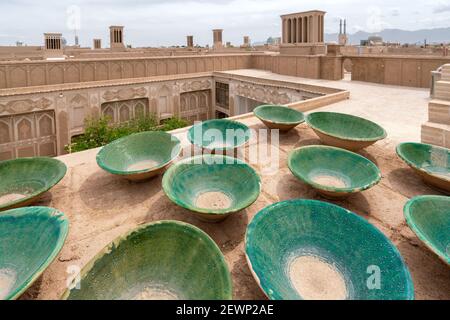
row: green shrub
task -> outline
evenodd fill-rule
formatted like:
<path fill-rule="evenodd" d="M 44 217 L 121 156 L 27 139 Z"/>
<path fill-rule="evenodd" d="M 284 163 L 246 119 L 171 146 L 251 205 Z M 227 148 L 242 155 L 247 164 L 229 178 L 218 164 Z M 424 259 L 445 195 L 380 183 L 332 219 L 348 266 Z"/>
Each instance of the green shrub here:
<path fill-rule="evenodd" d="M 152 116 L 141 116 L 122 124 L 110 124 L 110 119 L 106 117 L 98 118 L 88 118 L 85 122 L 85 134 L 75 137 L 73 137 L 71 143 L 65 148 L 69 153 L 73 153 L 91 149 L 103 146 L 115 140 L 135 133 L 149 131 L 169 131 L 188 126 L 188 122 L 181 119 L 175 118 L 167 120 L 164 124 L 158 125 L 155 116 L 151 115 Z"/>

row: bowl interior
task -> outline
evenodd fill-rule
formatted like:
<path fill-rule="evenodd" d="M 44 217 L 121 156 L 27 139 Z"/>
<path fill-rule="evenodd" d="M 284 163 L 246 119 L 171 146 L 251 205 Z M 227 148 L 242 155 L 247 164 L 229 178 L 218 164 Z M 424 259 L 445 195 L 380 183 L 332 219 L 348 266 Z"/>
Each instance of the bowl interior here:
<path fill-rule="evenodd" d="M 384 139 L 387 135 L 385 130 L 374 122 L 355 116 L 345 114 L 328 112 L 318 112 L 308 115 L 307 120 L 308 124 L 314 129 L 331 136 L 343 139 L 359 141 L 374 141 Z"/>
<path fill-rule="evenodd" d="M 379 182 L 381 178 L 381 174 L 377 166 L 367 159 L 355 153 L 344 150 L 338 148 L 322 146 L 312 146 L 297 149 L 292 152 L 289 157 L 289 167 L 295 176 L 307 183 L 318 188 L 332 191 L 351 192 L 357 190 L 363 190 L 368 188 Z"/>
<path fill-rule="evenodd" d="M 275 204 L 264 209 L 254 218 L 248 229 L 246 239 L 246 253 L 254 273 L 259 280 L 262 288 L 271 299 L 279 300 L 314 299 L 338 300 L 345 299 L 367 300 L 402 299 L 413 299 L 414 293 L 411 277 L 398 251 L 384 235 L 365 220 L 343 208 L 328 203 L 310 200 L 293 200 Z M 380 284 L 377 280 L 377 274 L 382 275 Z"/>
<path fill-rule="evenodd" d="M 249 206 L 258 198 L 260 191 L 260 179 L 255 170 L 245 163 L 239 160 L 229 157 L 218 155 L 205 155 L 184 160 L 171 167 L 164 176 L 163 181 L 163 188 L 170 199 L 179 205 L 189 210 L 201 213 L 214 214 L 224 214 L 239 211 Z"/>
<path fill-rule="evenodd" d="M 430 196 L 422 196 L 413 199 L 405 206 L 405 214 L 407 221 L 411 228 L 418 236 L 424 242 L 445 261 L 450 265 L 450 197 Z"/>
<path fill-rule="evenodd" d="M 402 143 L 397 148 L 397 152 L 400 157 L 410 165 L 417 169 L 425 171 L 428 173 L 450 181 L 450 150 L 445 148 L 436 147 L 431 145 L 416 143 Z"/>
<path fill-rule="evenodd" d="M 68 229 L 68 221 L 63 214 L 51 208 L 35 207 L 30 207 L 7 211 L 0 216 L 0 300 L 5 299 L 14 299 L 19 297 L 37 278 L 49 265 L 54 259 L 61 249 L 67 235 Z"/>
<path fill-rule="evenodd" d="M 305 120 L 304 114 L 298 111 L 284 106 L 268 105 L 260 106 L 254 110 L 255 115 L 259 118 L 263 120 L 281 124 L 298 124 L 304 122 Z"/>
<path fill-rule="evenodd" d="M 23 158 L 19 159 L 0 162 L 0 209 L 9 207 L 23 202 L 47 191 L 61 180 L 66 173 L 67 169 L 65 165 L 60 161 L 52 158 Z"/>
<path fill-rule="evenodd" d="M 100 166 L 109 172 L 116 174 L 130 174 L 142 172 L 146 172 L 158 169 L 164 166 L 176 158 L 179 154 L 181 150 L 181 146 L 180 142 L 176 137 L 164 132 L 154 131 L 156 132 L 147 132 L 136 134 L 117 140 L 102 148 L 97 157 L 97 161 Z"/>
<path fill-rule="evenodd" d="M 233 149 L 242 146 L 249 141 L 251 134 L 250 129 L 245 125 L 239 122 L 223 119 L 218 120 L 210 120 L 195 125 L 188 131 L 188 138 L 190 142 L 200 147 L 212 150 L 218 150 Z"/>
<path fill-rule="evenodd" d="M 232 292 L 230 275 L 223 256 L 216 244 L 202 231 L 195 227 L 179 222 L 164 221 L 142 227 L 118 239 L 95 258 L 83 271 L 79 290 L 74 289 L 66 293 L 65 298 L 76 300 L 174 300 L 178 299 L 199 300 L 231 299 Z"/>

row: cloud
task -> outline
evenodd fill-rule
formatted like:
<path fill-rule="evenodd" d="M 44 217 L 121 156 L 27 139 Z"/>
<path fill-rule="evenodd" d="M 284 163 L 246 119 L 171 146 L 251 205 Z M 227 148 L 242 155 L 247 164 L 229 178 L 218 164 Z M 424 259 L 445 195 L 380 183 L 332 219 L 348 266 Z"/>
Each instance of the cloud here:
<path fill-rule="evenodd" d="M 433 10 L 433 13 L 440 14 L 438 13 L 450 12 L 450 4 L 448 5 L 441 5 L 437 7 Z"/>

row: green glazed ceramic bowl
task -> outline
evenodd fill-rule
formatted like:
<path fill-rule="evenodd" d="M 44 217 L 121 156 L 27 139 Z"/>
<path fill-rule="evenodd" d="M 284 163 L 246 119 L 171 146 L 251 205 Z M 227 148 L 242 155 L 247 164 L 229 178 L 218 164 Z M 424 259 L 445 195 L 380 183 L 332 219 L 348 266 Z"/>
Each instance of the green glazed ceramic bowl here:
<path fill-rule="evenodd" d="M 303 113 L 288 107 L 275 105 L 264 105 L 257 107 L 254 111 L 255 116 L 261 120 L 268 128 L 273 129 L 277 129 L 283 132 L 286 132 L 296 127 L 301 123 L 305 122 L 305 117 Z"/>
<path fill-rule="evenodd" d="M 381 173 L 377 166 L 367 159 L 355 153 L 334 147 L 320 146 L 310 146 L 297 149 L 289 154 L 288 165 L 292 173 L 298 178 L 315 189 L 320 193 L 326 197 L 337 198 L 345 197 L 351 194 L 363 191 L 368 189 L 379 183 L 381 179 Z"/>
<path fill-rule="evenodd" d="M 450 265 L 450 197 L 436 196 L 419 196 L 409 201 L 406 205 L 404 211 L 406 219 L 410 228 L 414 231 L 421 241 L 444 261 L 445 263 Z"/>
<path fill-rule="evenodd" d="M 450 150 L 448 149 L 420 143 L 402 143 L 397 148 L 397 155 L 404 161 L 427 183 L 447 193 L 450 193 Z"/>
<path fill-rule="evenodd" d="M 307 116 L 306 121 L 308 124 L 325 144 L 353 151 L 357 151 L 367 147 L 387 137 L 386 131 L 381 127 L 375 123 L 359 117 L 345 114 L 328 112 L 317 112 Z"/>
<path fill-rule="evenodd" d="M 249 265 L 257 281 L 262 289 L 271 300 L 413 300 L 414 292 L 411 276 L 398 250 L 381 232 L 361 217 L 341 207 L 324 202 L 309 200 L 292 200 L 271 205 L 259 212 L 248 227 L 246 238 L 246 252 Z"/>
<path fill-rule="evenodd" d="M 230 274 L 224 258 L 219 248 L 207 234 L 192 225 L 174 221 L 161 221 L 140 227 L 133 231 L 117 239 L 102 251 L 82 270 L 79 291 L 75 288 L 68 291 L 63 295 L 63 299 L 77 300 L 232 300 L 232 284 Z"/>
<path fill-rule="evenodd" d="M 68 232 L 69 223 L 64 214 L 54 209 L 41 207 L 28 207 L 8 211 L 0 215 L 0 300 L 16 299 L 28 289 L 32 285 L 54 260 L 62 248 Z"/>
<path fill-rule="evenodd" d="M 203 149 L 219 152 L 224 152 L 228 150 L 233 150 L 243 146 L 250 140 L 251 134 L 250 129 L 245 125 L 239 122 L 225 119 L 218 120 L 209 120 L 195 125 L 188 131 L 188 138 L 191 143 Z"/>
<path fill-rule="evenodd" d="M 139 181 L 148 179 L 163 173 L 167 168 L 179 155 L 181 151 L 181 143 L 177 138 L 168 133 L 164 132 L 155 131 L 153 132 L 146 132 L 134 134 L 115 141 L 101 149 L 97 156 L 97 163 L 101 168 L 110 173 L 121 176 L 132 181 Z"/>
<path fill-rule="evenodd" d="M 233 158 L 220 155 L 205 155 L 187 159 L 176 164 L 169 169 L 164 176 L 162 184 L 164 191 L 169 198 L 176 204 L 195 213 L 199 219 L 208 221 L 217 222 L 223 220 L 233 213 L 238 212 L 248 207 L 256 201 L 259 196 L 261 189 L 261 183 L 258 174 L 247 164 L 240 160 Z"/>
<path fill-rule="evenodd" d="M 29 205 L 38 200 L 41 195 L 48 191 L 58 183 L 65 176 L 67 169 L 64 163 L 56 159 L 48 158 L 22 158 L 18 159 L 0 162 L 0 211 Z"/>

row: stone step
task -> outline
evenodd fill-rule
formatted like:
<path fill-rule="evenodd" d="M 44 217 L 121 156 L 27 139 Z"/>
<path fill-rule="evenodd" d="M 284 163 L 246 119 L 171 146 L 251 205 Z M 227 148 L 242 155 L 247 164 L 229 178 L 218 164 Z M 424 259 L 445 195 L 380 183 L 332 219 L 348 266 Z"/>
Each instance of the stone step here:
<path fill-rule="evenodd" d="M 442 80 L 436 83 L 435 91 L 435 95 L 433 96 L 437 99 L 444 100 L 450 100 L 450 81 L 446 81 Z"/>
<path fill-rule="evenodd" d="M 447 64 L 443 66 L 442 71 L 442 78 L 440 78 L 444 81 L 450 81 L 450 64 Z"/>
<path fill-rule="evenodd" d="M 440 124 L 428 122 L 422 126 L 422 142 L 425 143 L 443 147 L 450 148 L 450 125 Z"/>
<path fill-rule="evenodd" d="M 446 81 L 450 81 L 450 72 L 446 74 L 444 73 L 442 73 L 441 80 Z"/>
<path fill-rule="evenodd" d="M 431 122 L 445 124 L 450 124 L 450 101 L 434 99 L 430 101 L 429 106 L 429 121 Z"/>
<path fill-rule="evenodd" d="M 446 91 L 436 90 L 434 96 L 435 99 L 444 100 L 450 100 L 450 92 Z"/>

